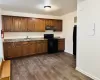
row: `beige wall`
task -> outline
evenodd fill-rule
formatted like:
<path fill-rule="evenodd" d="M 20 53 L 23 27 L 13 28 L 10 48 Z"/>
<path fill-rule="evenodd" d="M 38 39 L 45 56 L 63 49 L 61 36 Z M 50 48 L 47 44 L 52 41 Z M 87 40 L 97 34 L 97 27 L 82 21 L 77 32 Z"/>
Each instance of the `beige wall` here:
<path fill-rule="evenodd" d="M 74 22 L 74 17 L 78 16 L 77 15 L 77 12 L 75 11 L 73 12 L 72 12 L 68 14 L 62 16 L 63 22 L 63 30 L 62 37 L 66 38 L 65 39 L 65 52 L 67 52 L 73 54 L 73 28 L 75 23 Z"/>

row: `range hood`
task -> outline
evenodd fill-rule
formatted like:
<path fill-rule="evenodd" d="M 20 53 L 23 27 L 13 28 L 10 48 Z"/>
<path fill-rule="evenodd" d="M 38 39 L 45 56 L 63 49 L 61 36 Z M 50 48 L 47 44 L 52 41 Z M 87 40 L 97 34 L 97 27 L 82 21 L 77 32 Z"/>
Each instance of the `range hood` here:
<path fill-rule="evenodd" d="M 46 25 L 45 30 L 51 30 L 55 31 L 55 27 L 51 26 L 47 26 Z"/>

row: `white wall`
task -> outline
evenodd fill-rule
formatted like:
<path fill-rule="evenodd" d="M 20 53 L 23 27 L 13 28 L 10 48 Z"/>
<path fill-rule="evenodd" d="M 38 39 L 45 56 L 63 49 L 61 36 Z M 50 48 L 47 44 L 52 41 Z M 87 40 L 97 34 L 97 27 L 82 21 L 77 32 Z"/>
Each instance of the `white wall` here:
<path fill-rule="evenodd" d="M 0 8 L 0 63 L 3 58 L 3 50 L 2 45 L 1 32 L 2 27 L 1 14 L 2 10 Z"/>
<path fill-rule="evenodd" d="M 77 45 L 77 65 L 76 69 L 89 76 L 95 80 L 100 80 L 100 61 L 99 63 L 100 59 L 100 8 L 99 10 L 100 6 L 100 0 L 78 0 L 78 31 L 77 35 L 78 33 L 77 43 L 78 47 Z M 93 28 L 94 30 L 94 25 L 95 27 L 95 35 L 93 35 L 94 33 Z M 95 22 L 95 26 L 94 24 Z"/>
<path fill-rule="evenodd" d="M 63 22 L 63 30 L 62 37 L 66 38 L 65 39 L 65 52 L 67 52 L 73 54 L 73 28 L 75 23 L 74 22 L 74 17 L 78 16 L 77 15 L 77 12 L 75 11 L 76 12 L 72 12 L 62 16 Z"/>
<path fill-rule="evenodd" d="M 4 39 L 8 39 L 19 38 L 25 38 L 27 36 L 34 38 L 41 37 L 43 37 L 43 34 L 47 34 L 50 33 L 55 35 L 55 37 L 61 37 L 62 33 L 63 32 L 55 32 L 51 31 L 47 31 L 45 32 L 5 32 L 4 35 Z M 2 10 L 2 15 L 7 15 L 18 16 L 29 17 L 42 18 L 55 19 L 62 19 L 58 16 L 46 15 L 35 14 L 27 13 L 18 12 L 8 11 Z"/>

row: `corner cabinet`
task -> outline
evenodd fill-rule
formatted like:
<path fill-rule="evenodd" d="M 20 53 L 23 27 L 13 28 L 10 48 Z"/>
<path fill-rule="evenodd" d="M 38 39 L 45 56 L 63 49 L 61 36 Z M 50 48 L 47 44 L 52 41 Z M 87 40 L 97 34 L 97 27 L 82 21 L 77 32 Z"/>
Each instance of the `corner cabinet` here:
<path fill-rule="evenodd" d="M 2 20 L 3 28 L 4 32 L 45 32 L 45 28 L 46 26 L 50 26 L 56 29 L 54 30 L 56 31 L 62 31 L 62 20 L 53 19 L 49 19 L 37 18 L 21 17 L 13 16 L 8 16 L 4 15 L 2 16 Z"/>

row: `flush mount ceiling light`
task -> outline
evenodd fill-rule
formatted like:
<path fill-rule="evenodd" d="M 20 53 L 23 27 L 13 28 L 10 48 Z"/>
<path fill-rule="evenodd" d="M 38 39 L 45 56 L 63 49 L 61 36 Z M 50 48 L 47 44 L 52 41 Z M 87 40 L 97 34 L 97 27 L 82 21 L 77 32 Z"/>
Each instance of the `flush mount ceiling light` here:
<path fill-rule="evenodd" d="M 58 10 L 60 8 L 58 6 L 50 4 L 40 4 L 36 6 L 37 8 L 46 12 L 50 12 Z"/>
<path fill-rule="evenodd" d="M 51 6 L 44 6 L 44 8 L 51 8 Z"/>
<path fill-rule="evenodd" d="M 44 6 L 44 8 L 46 11 L 50 11 L 51 7 L 52 6 Z"/>

